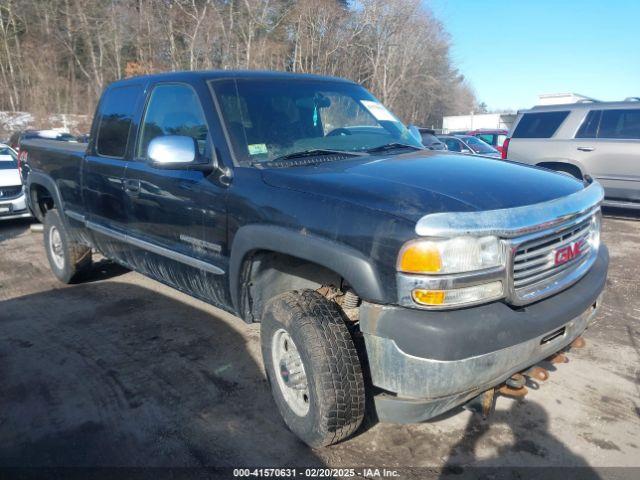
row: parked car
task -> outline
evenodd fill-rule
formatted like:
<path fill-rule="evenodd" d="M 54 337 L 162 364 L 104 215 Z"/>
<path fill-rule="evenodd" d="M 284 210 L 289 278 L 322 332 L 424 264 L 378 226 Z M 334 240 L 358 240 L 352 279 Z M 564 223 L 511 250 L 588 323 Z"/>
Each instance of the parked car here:
<path fill-rule="evenodd" d="M 19 152 L 21 143 L 24 140 L 39 138 L 68 142 L 77 142 L 76 137 L 68 133 L 60 132 L 56 130 L 27 130 L 15 132 L 11 135 L 9 142 L 9 146 L 17 152 Z"/>
<path fill-rule="evenodd" d="M 421 143 L 426 147 L 431 150 L 447 150 L 446 144 L 439 139 L 435 134 L 435 131 L 431 129 L 419 128 L 419 132 L 421 137 Z"/>
<path fill-rule="evenodd" d="M 508 136 L 508 130 L 500 129 L 478 129 L 467 132 L 466 134 L 477 137 L 497 150 L 502 154 L 502 147 L 504 142 Z"/>
<path fill-rule="evenodd" d="M 23 187 L 18 170 L 17 153 L 7 145 L 0 143 L 0 220 L 30 217 L 31 214 L 27 207 Z"/>
<path fill-rule="evenodd" d="M 493 157 L 500 158 L 501 154 L 497 150 L 481 140 L 473 136 L 467 135 L 441 135 L 437 137 L 445 143 L 449 151 Z"/>
<path fill-rule="evenodd" d="M 637 98 L 621 102 L 595 102 L 536 107 L 518 113 L 511 137 L 507 144 L 509 160 L 546 167 L 582 179 L 590 175 L 603 185 L 605 192 L 605 205 L 636 209 L 640 209 L 640 102 Z"/>
<path fill-rule="evenodd" d="M 597 182 L 585 182 L 521 164 L 427 150 L 394 115 L 361 86 L 343 79 L 298 74 L 226 71 L 222 72 L 182 72 L 133 78 L 111 83 L 101 97 L 87 145 L 41 140 L 24 141 L 29 204 L 39 218 L 44 217 L 44 245 L 53 273 L 63 282 L 71 282 L 90 266 L 93 251 L 252 322 L 261 322 L 262 356 L 275 402 L 287 426 L 309 445 L 317 447 L 337 442 L 356 432 L 363 418 L 366 394 L 362 367 L 366 365 L 378 418 L 384 421 L 417 422 L 432 418 L 459 405 L 478 405 L 488 415 L 498 386 L 511 383 L 501 391 L 524 393 L 518 371 L 532 376 L 531 366 L 571 344 L 594 318 L 606 278 L 609 254 L 599 240 L 602 189 Z M 218 375 L 233 377 L 233 367 Z"/>

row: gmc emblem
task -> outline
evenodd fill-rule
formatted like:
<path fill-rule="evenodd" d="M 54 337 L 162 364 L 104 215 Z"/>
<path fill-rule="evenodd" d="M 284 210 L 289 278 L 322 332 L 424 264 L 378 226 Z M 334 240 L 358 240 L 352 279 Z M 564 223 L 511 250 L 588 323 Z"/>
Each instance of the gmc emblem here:
<path fill-rule="evenodd" d="M 582 250 L 585 240 L 581 239 L 567 246 L 561 248 L 555 251 L 554 264 L 557 266 L 565 263 L 579 256 L 582 252 Z"/>

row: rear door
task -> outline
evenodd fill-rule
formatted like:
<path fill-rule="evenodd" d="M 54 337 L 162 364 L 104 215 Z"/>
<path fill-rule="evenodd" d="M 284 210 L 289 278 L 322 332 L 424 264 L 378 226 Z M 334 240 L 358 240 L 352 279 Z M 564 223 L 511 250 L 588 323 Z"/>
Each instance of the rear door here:
<path fill-rule="evenodd" d="M 516 124 L 512 133 L 508 150 L 508 159 L 524 163 L 537 164 L 546 161 L 556 161 L 560 159 L 572 158 L 572 138 L 568 136 L 564 139 L 556 134 L 570 114 L 570 110 L 559 110 L 557 111 L 538 111 L 524 112 Z"/>
<path fill-rule="evenodd" d="M 591 110 L 576 134 L 576 154 L 588 172 L 604 186 L 606 197 L 610 199 L 640 201 L 640 108 L 617 108 L 611 109 Z"/>
<path fill-rule="evenodd" d="M 143 84 L 130 84 L 125 86 L 109 88 L 104 94 L 99 106 L 94 124 L 93 141 L 89 146 L 82 170 L 82 192 L 85 211 L 76 213 L 84 215 L 94 233 L 95 241 L 100 249 L 108 255 L 123 260 L 126 253 L 122 241 L 128 219 L 123 184 L 126 166 L 130 158 L 130 148 L 135 135 L 133 121 L 143 95 Z"/>

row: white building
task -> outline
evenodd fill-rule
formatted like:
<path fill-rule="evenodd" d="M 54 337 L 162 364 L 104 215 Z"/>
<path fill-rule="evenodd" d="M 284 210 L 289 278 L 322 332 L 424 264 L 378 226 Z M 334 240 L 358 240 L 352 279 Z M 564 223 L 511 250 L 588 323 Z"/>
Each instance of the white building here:
<path fill-rule="evenodd" d="M 505 113 L 476 114 L 472 113 L 468 115 L 448 116 L 443 117 L 443 125 L 442 129 L 444 133 L 475 130 L 476 129 L 503 129 L 508 130 L 512 125 L 516 118 L 516 114 Z"/>
<path fill-rule="evenodd" d="M 509 130 L 512 126 L 516 118 L 516 114 L 506 113 L 474 114 L 472 111 L 469 115 L 447 116 L 443 117 L 443 124 L 442 129 L 443 133 L 467 131 L 479 129 L 502 129 Z M 551 93 L 538 95 L 538 101 L 535 105 L 547 105 L 570 104 L 588 101 L 597 101 L 596 99 L 575 93 L 568 92 L 566 93 Z"/>

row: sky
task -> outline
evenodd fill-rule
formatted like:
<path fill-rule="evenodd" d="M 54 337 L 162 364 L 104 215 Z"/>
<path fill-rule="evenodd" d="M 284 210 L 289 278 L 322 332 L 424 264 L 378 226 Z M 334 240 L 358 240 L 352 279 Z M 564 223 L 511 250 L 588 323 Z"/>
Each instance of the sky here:
<path fill-rule="evenodd" d="M 619 100 L 632 96 L 640 96 L 640 0 L 424 0 L 451 35 L 453 61 L 475 91 L 479 102 L 485 102 L 490 110 L 529 108 L 536 103 L 538 94 L 572 92 L 603 100 Z"/>

